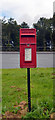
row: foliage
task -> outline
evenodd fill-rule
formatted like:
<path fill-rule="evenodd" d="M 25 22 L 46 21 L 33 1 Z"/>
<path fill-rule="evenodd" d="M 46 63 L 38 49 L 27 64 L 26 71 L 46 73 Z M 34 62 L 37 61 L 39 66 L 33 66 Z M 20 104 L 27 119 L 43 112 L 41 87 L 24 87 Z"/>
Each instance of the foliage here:
<path fill-rule="evenodd" d="M 28 116 L 28 118 L 32 118 L 35 117 L 33 118 L 39 117 L 37 118 L 42 117 L 40 118 L 44 117 L 47 118 L 45 117 L 49 117 L 50 114 L 53 110 L 53 79 L 52 79 L 53 77 L 52 72 L 53 74 L 53 69 L 51 68 L 34 68 L 36 69 L 31 69 L 31 85 L 30 83 L 31 89 L 31 103 L 32 109 L 31 113 L 27 113 L 26 119 Z M 2 110 L 3 114 L 7 111 L 11 111 L 15 113 L 17 113 L 17 111 L 19 110 L 19 106 L 18 108 L 14 108 L 14 105 L 18 104 L 22 101 L 26 101 L 28 104 L 27 83 L 27 77 L 26 73 L 27 75 L 26 69 L 3 69 L 2 72 L 2 85 L 3 83 L 2 89 L 3 93 L 2 91 Z"/>
<path fill-rule="evenodd" d="M 53 15 L 53 26 L 55 29 L 55 12 Z"/>
<path fill-rule="evenodd" d="M 49 19 L 43 17 L 39 19 L 37 23 L 33 23 L 34 28 L 36 28 L 37 36 L 37 49 L 39 50 L 45 50 L 43 51 L 49 50 L 53 48 L 54 45 L 55 47 L 55 41 L 54 43 L 55 39 L 54 41 L 55 31 L 54 33 L 53 29 L 55 25 L 55 15 L 53 15 L 53 18 L 49 18 Z M 5 46 L 6 49 L 8 43 L 9 44 L 12 46 L 15 51 L 15 47 L 18 48 L 19 48 L 19 32 L 20 28 L 29 28 L 29 25 L 25 22 L 21 23 L 21 25 L 18 25 L 16 21 L 17 20 L 12 19 L 14 18 L 9 18 L 7 21 L 5 17 L 2 19 L 2 46 Z M 39 46 L 39 49 L 38 48 Z M 10 49 L 11 51 L 11 48 Z"/>
<path fill-rule="evenodd" d="M 2 45 L 5 46 L 12 46 L 12 47 L 20 45 L 19 44 L 18 40 L 19 42 L 18 38 L 19 40 L 19 33 L 20 25 L 17 25 L 17 23 L 13 18 L 9 18 L 11 19 L 8 19 L 8 23 L 7 21 L 3 19 L 2 22 L 2 34 L 3 32 L 2 37 Z"/>
<path fill-rule="evenodd" d="M 53 108 L 51 109 L 48 108 L 50 107 L 48 102 L 40 102 L 40 104 L 37 104 L 34 110 L 29 113 L 25 114 L 27 115 L 23 117 L 27 120 L 27 119 L 31 119 L 40 118 L 38 119 L 45 118 L 49 118 L 51 113 L 53 112 Z M 32 106 L 32 108 L 33 108 L 33 107 Z"/>
<path fill-rule="evenodd" d="M 41 45 L 45 52 L 46 49 L 48 49 L 47 46 L 49 47 L 50 50 L 50 45 L 52 45 L 52 34 L 53 26 L 53 22 L 52 18 L 48 19 L 41 17 L 43 18 L 40 18 L 38 22 L 33 24 L 34 28 L 36 28 L 37 34 L 37 46 L 40 46 L 41 48 Z"/>
<path fill-rule="evenodd" d="M 21 24 L 21 28 L 29 28 L 28 24 L 24 22 Z"/>
<path fill-rule="evenodd" d="M 55 14 L 54 12 L 53 19 L 53 32 L 52 37 L 53 39 L 54 49 L 55 51 Z"/>

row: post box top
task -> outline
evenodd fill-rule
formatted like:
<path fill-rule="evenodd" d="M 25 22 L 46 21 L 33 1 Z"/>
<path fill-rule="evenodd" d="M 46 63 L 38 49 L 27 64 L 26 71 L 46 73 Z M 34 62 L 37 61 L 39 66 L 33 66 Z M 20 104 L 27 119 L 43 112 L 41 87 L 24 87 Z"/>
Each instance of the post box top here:
<path fill-rule="evenodd" d="M 36 29 L 32 28 L 31 29 L 29 28 L 22 28 L 20 29 L 20 33 L 21 37 L 23 35 L 36 35 Z"/>
<path fill-rule="evenodd" d="M 20 44 L 36 44 L 36 29 L 33 29 L 24 28 L 20 29 Z"/>

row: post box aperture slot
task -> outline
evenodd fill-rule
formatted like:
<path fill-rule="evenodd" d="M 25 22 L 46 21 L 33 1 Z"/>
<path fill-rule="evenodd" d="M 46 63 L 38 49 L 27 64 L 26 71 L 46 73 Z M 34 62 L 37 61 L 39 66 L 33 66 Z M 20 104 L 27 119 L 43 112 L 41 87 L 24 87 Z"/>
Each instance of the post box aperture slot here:
<path fill-rule="evenodd" d="M 33 35 L 21 35 L 21 44 L 25 44 L 23 43 L 28 44 L 35 43 L 35 36 Z"/>
<path fill-rule="evenodd" d="M 21 34 L 21 37 L 34 37 L 35 35 L 36 34 L 31 35 L 25 34 Z"/>
<path fill-rule="evenodd" d="M 25 62 L 29 62 L 27 61 L 31 62 L 32 60 L 32 48 L 25 48 Z"/>

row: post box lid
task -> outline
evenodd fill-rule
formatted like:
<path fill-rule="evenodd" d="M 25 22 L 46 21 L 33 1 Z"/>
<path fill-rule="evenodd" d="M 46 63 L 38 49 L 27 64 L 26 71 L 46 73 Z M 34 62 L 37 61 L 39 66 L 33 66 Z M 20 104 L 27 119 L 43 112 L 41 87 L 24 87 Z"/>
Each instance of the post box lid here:
<path fill-rule="evenodd" d="M 35 44 L 36 42 L 36 29 L 32 28 L 33 29 L 25 28 L 21 28 L 20 31 L 20 44 L 29 43 Z"/>
<path fill-rule="evenodd" d="M 26 28 L 22 28 L 20 29 L 21 35 L 35 35 L 36 29 L 32 28 L 33 29 Z"/>

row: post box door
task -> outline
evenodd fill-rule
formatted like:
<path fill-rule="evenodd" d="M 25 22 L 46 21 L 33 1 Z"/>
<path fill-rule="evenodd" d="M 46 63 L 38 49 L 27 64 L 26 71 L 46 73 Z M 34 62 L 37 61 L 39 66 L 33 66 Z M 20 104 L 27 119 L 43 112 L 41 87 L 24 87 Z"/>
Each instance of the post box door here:
<path fill-rule="evenodd" d="M 28 68 L 32 67 L 30 68 L 35 67 L 36 67 L 36 50 L 35 49 L 36 45 L 30 45 L 29 47 L 26 45 L 21 45 L 21 51 L 20 56 L 23 56 L 21 57 L 20 57 L 20 61 L 22 61 L 21 63 L 21 67 L 22 65 L 24 69 L 26 66 Z"/>

